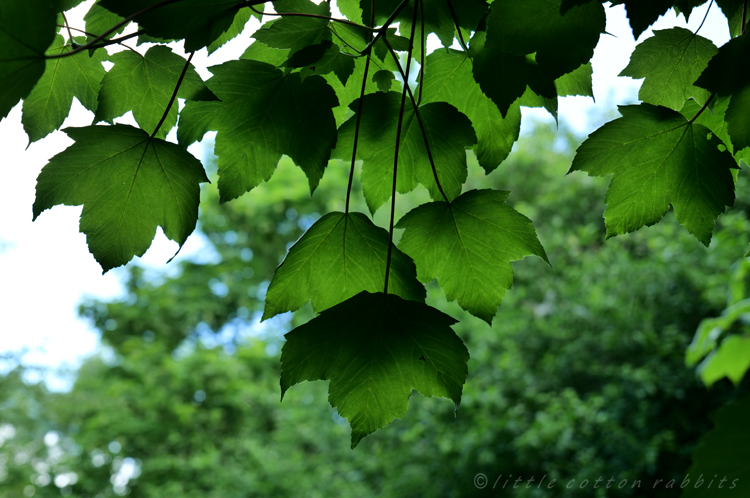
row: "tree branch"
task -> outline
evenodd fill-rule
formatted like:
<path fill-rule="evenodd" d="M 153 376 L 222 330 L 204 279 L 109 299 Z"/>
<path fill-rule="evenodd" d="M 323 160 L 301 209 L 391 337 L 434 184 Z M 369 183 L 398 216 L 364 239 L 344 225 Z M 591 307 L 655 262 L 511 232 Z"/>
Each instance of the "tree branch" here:
<path fill-rule="evenodd" d="M 165 121 L 177 97 L 178 92 L 181 85 L 183 81 L 187 71 L 190 65 L 194 52 L 191 52 L 188 57 L 182 71 L 170 100 L 167 106 L 161 119 L 150 137 L 152 141 Z"/>

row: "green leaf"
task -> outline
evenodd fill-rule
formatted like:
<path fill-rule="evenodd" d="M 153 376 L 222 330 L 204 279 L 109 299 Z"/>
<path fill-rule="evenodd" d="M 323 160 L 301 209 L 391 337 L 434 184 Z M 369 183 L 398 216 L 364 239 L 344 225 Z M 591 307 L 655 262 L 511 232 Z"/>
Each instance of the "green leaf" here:
<path fill-rule="evenodd" d="M 521 56 L 536 53 L 536 60 L 543 74 L 549 79 L 556 79 L 566 73 L 573 71 L 590 60 L 601 33 L 605 31 L 606 18 L 603 6 L 598 3 L 590 3 L 574 7 L 562 15 L 561 10 L 561 0 L 496 0 L 492 5 L 492 11 L 487 20 L 487 42 L 502 52 L 516 56 Z"/>
<path fill-rule="evenodd" d="M 636 79 L 646 78 L 639 92 L 639 99 L 650 104 L 661 105 L 680 111 L 687 99 L 692 97 L 703 105 L 710 96 L 710 92 L 692 85 L 707 66 L 710 59 L 719 52 L 711 41 L 683 28 L 676 28 L 655 31 L 653 36 L 638 45 L 631 56 L 629 65 L 618 76 L 628 76 Z"/>
<path fill-rule="evenodd" d="M 301 49 L 307 46 L 319 43 L 325 39 L 330 39 L 328 28 L 329 20 L 320 18 L 300 16 L 286 16 L 275 20 L 271 23 L 260 28 L 252 35 L 255 39 L 273 48 L 284 49 L 289 49 L 293 52 Z M 327 2 L 322 2 L 318 5 L 308 0 L 279 0 L 273 3 L 276 12 L 311 14 L 330 17 L 330 9 Z"/>
<path fill-rule="evenodd" d="M 54 3 L 46 0 L 28 0 L 24 1 L 0 1 L 0 120 L 6 117 L 10 111 L 21 99 L 26 98 L 45 71 L 45 51 L 55 39 L 57 14 Z"/>
<path fill-rule="evenodd" d="M 436 278 L 449 301 L 457 300 L 461 307 L 490 324 L 506 292 L 512 286 L 513 274 L 510 261 L 522 259 L 530 255 L 535 255 L 549 262 L 530 220 L 516 211 L 505 202 L 510 192 L 489 190 L 473 190 L 463 194 L 451 203 L 438 201 L 420 206 L 408 213 L 398 222 L 397 227 L 405 229 L 398 247 L 416 261 L 419 281 L 429 282 Z"/>
<path fill-rule="evenodd" d="M 95 117 L 95 122 L 102 121 L 112 123 L 114 119 L 132 110 L 134 117 L 140 128 L 151 134 L 163 116 L 186 63 L 185 58 L 173 53 L 167 46 L 152 46 L 143 56 L 132 51 L 124 51 L 111 55 L 110 60 L 114 65 L 102 80 L 102 86 L 99 96 L 99 104 Z M 178 97 L 190 100 L 216 100 L 215 96 L 209 91 L 191 64 L 178 91 Z M 157 138 L 164 138 L 177 122 L 177 106 L 173 104 L 164 123 L 157 134 Z"/>
<path fill-rule="evenodd" d="M 728 20 L 728 25 L 731 37 L 736 37 L 740 36 L 742 29 L 742 16 L 744 0 L 716 0 L 717 5 L 719 6 Z M 750 20 L 750 16 L 746 16 L 746 23 Z"/>
<path fill-rule="evenodd" d="M 311 191 L 315 189 L 322 177 L 336 139 L 336 124 L 331 110 L 339 103 L 334 92 L 321 77 L 312 76 L 302 81 L 297 73 L 286 75 L 271 65 L 253 60 L 236 60 L 209 69 L 215 75 L 205 83 L 222 102 L 187 102 L 181 114 L 178 138 L 180 144 L 187 145 L 201 139 L 207 131 L 218 131 L 215 148 L 218 159 L 220 197 L 222 202 L 238 197 L 272 176 L 283 153 L 290 156 L 307 175 Z"/>
<path fill-rule="evenodd" d="M 231 26 L 207 47 L 208 53 L 210 55 L 227 43 L 241 34 L 249 20 L 255 15 L 254 12 L 249 9 L 241 9 L 236 13 Z"/>
<path fill-rule="evenodd" d="M 394 149 L 401 98 L 396 92 L 378 93 L 364 96 L 363 109 L 357 153 L 357 158 L 363 161 L 361 180 L 367 204 L 373 213 L 391 197 L 394 159 Z M 419 111 L 423 119 L 428 141 L 441 184 L 449 200 L 459 195 L 463 184 L 467 177 L 466 148 L 476 145 L 476 136 L 468 118 L 452 106 L 444 102 L 421 104 Z M 429 189 L 432 198 L 442 198 L 435 182 L 422 132 L 412 104 L 407 103 L 404 111 L 397 179 L 397 191 L 401 193 L 410 192 L 420 183 Z M 356 118 L 352 117 L 340 127 L 337 145 L 332 157 L 351 161 L 355 131 Z M 356 112 L 358 106 L 356 101 L 349 107 Z"/>
<path fill-rule="evenodd" d="M 64 12 L 72 9 L 76 7 L 84 1 L 85 0 L 60 0 L 59 10 Z"/>
<path fill-rule="evenodd" d="M 474 79 L 471 59 L 463 51 L 449 50 L 436 50 L 427 57 L 424 79 L 423 103 L 444 101 L 452 103 L 456 108 L 470 119 L 476 133 L 478 142 L 475 151 L 479 164 L 490 174 L 509 154 L 520 133 L 521 115 L 519 105 L 511 106 L 505 118 L 503 118 L 497 107 L 483 92 Z"/>
<path fill-rule="evenodd" d="M 312 62 L 301 60 L 291 65 L 291 67 L 302 67 L 301 73 L 301 77 L 305 78 L 312 75 L 322 75 L 334 73 L 341 82 L 345 85 L 354 70 L 355 60 L 353 57 L 342 54 L 340 47 L 329 40 L 323 40 L 320 44 L 306 47 L 293 55 L 290 60 L 305 52 L 310 50 L 319 51 L 319 56 L 315 60 L 316 54 L 312 53 Z"/>
<path fill-rule="evenodd" d="M 719 317 L 707 318 L 701 321 L 694 337 L 686 353 L 686 362 L 687 366 L 695 366 L 699 361 L 716 348 L 717 341 L 723 333 L 730 329 L 733 324 L 739 320 L 745 320 L 750 318 L 750 299 L 744 299 L 731 305 L 725 309 Z"/>
<path fill-rule="evenodd" d="M 366 62 L 365 58 L 356 58 L 353 73 L 347 80 L 346 84 L 343 84 L 337 76 L 329 74 L 323 76 L 336 93 L 339 100 L 339 106 L 334 108 L 333 112 L 336 120 L 337 126 L 341 126 L 350 116 L 353 111 L 350 109 L 350 105 L 360 97 L 364 75 L 364 70 Z M 377 92 L 379 86 L 369 77 L 365 89 L 365 95 Z M 395 82 L 392 86 L 392 90 L 400 92 L 401 86 L 400 82 Z M 376 69 L 371 62 L 370 71 Z M 351 155 L 349 155 L 347 160 L 351 161 Z"/>
<path fill-rule="evenodd" d="M 276 270 L 267 292 L 263 321 L 283 312 L 297 310 L 310 299 L 315 312 L 319 312 L 349 299 L 362 291 L 374 292 L 383 291 L 389 238 L 387 231 L 374 225 L 368 218 L 360 213 L 331 212 L 321 218 L 292 246 L 283 262 Z M 397 249 L 393 248 L 389 282 L 389 292 L 408 300 L 424 302 L 426 294 L 425 288 L 417 281 L 415 263 Z"/>
<path fill-rule="evenodd" d="M 412 389 L 427 397 L 442 397 L 452 400 L 457 410 L 467 374 L 468 350 L 450 326 L 456 323 L 454 319 L 424 304 L 381 293 L 362 293 L 321 313 L 318 317 L 286 334 L 286 340 L 281 353 L 281 384 L 282 398 L 289 388 L 304 381 L 329 380 L 329 402 L 350 424 L 352 430 L 351 443 L 352 449 L 366 436 L 406 414 Z"/>
<path fill-rule="evenodd" d="M 85 31 L 90 34 L 86 38 L 87 43 L 93 41 L 97 36 L 102 34 L 124 20 L 124 18 L 102 7 L 101 0 L 97 0 L 91 7 L 84 17 L 85 25 Z M 103 39 L 110 39 L 124 31 L 127 25 L 124 25 L 108 35 Z"/>
<path fill-rule="evenodd" d="M 235 0 L 183 0 L 155 8 L 138 16 L 137 20 L 139 27 L 146 30 L 149 36 L 161 39 L 176 40 L 185 39 L 185 52 L 192 52 L 209 45 L 215 41 L 226 31 L 231 28 L 237 12 L 244 7 L 242 3 Z M 112 12 L 126 18 L 160 2 L 163 0 L 101 0 L 101 5 Z"/>
<path fill-rule="evenodd" d="M 38 177 L 33 212 L 34 220 L 45 210 L 59 204 L 84 206 L 80 222 L 80 231 L 86 235 L 89 249 L 105 272 L 145 253 L 155 236 L 157 226 L 161 226 L 166 236 L 182 246 L 195 227 L 198 215 L 199 183 L 208 181 L 200 162 L 180 146 L 157 139 L 151 139 L 144 131 L 125 125 L 64 128 L 65 133 L 75 141 L 73 145 L 50 160 Z"/>
<path fill-rule="evenodd" d="M 558 96 L 579 96 L 594 97 L 592 80 L 593 76 L 593 69 L 590 62 L 581 66 L 572 72 L 566 74 L 554 81 Z"/>
<path fill-rule="evenodd" d="M 727 122 L 727 128 L 734 150 L 739 151 L 750 146 L 750 113 L 747 112 L 750 107 L 750 86 L 747 86 L 732 95 L 729 105 L 726 111 L 725 118 Z"/>
<path fill-rule="evenodd" d="M 678 221 L 707 247 L 718 215 L 734 203 L 734 183 L 731 172 L 736 165 L 730 154 L 717 148 L 722 143 L 705 126 L 690 122 L 682 115 L 666 108 L 643 104 L 638 106 L 623 106 L 619 108 L 623 117 L 608 123 L 596 131 L 579 147 L 570 171 L 585 171 L 594 176 L 614 175 L 605 199 L 607 205 L 605 216 L 608 238 L 658 223 L 672 203 Z"/>
<path fill-rule="evenodd" d="M 395 80 L 395 74 L 391 71 L 383 70 L 379 70 L 372 76 L 372 81 L 377 84 L 378 90 L 382 92 L 386 92 L 390 91 L 393 84 Z"/>
<path fill-rule="evenodd" d="M 746 396 L 720 408 L 712 418 L 715 427 L 702 438 L 692 457 L 693 463 L 684 479 L 691 479 L 685 486 L 681 498 L 715 498 L 719 496 L 727 498 L 744 498 L 750 494 L 750 433 L 747 429 L 747 422 L 750 417 L 750 397 Z M 709 488 L 707 481 L 713 481 L 713 486 Z"/>
<path fill-rule="evenodd" d="M 716 97 L 711 109 L 705 109 L 698 115 L 702 105 L 692 100 L 687 101 L 680 111 L 688 120 L 698 116 L 694 121 L 707 127 L 722 143 L 731 153 L 733 150 L 732 144 L 727 129 L 727 124 L 725 120 L 725 115 L 730 101 L 730 97 Z"/>
<path fill-rule="evenodd" d="M 78 99 L 84 107 L 94 112 L 97 108 L 97 99 L 102 79 L 106 73 L 102 63 L 106 58 L 106 50 L 96 50 L 91 54 L 82 52 L 72 56 L 47 60 L 45 73 L 23 103 L 22 123 L 31 143 L 37 141 L 60 127 L 69 113 L 74 96 Z M 61 35 L 57 35 L 47 54 L 54 55 L 69 53 L 72 49 L 65 41 Z M 75 40 L 81 44 L 85 43 L 83 37 Z"/>
<path fill-rule="evenodd" d="M 737 387 L 742 380 L 750 366 L 750 336 L 731 335 L 723 340 L 718 348 L 711 353 L 701 364 L 698 369 L 698 373 L 705 384 L 709 387 L 719 380 L 725 377 L 730 379 Z"/>
<path fill-rule="evenodd" d="M 661 16 L 665 14 L 674 5 L 674 0 L 617 0 L 612 2 L 612 5 L 625 4 L 626 10 L 635 39 L 637 40 L 643 32 L 657 20 Z"/>
<path fill-rule="evenodd" d="M 678 14 L 682 13 L 686 21 L 688 21 L 693 10 L 694 9 L 706 3 L 709 0 L 677 0 L 673 7 Z"/>

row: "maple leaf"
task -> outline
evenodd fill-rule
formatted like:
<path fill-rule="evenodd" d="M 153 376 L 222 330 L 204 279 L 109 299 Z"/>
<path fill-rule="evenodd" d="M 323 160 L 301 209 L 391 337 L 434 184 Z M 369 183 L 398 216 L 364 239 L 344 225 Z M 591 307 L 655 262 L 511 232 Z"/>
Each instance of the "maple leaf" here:
<path fill-rule="evenodd" d="M 252 60 L 237 60 L 209 68 L 214 75 L 206 83 L 222 102 L 187 102 L 181 114 L 178 138 L 180 144 L 188 145 L 201 139 L 210 130 L 218 131 L 215 148 L 218 159 L 219 178 L 218 185 L 222 202 L 238 197 L 272 176 L 283 154 L 288 154 L 307 175 L 311 191 L 315 189 L 322 176 L 336 140 L 336 127 L 332 110 L 338 103 L 334 92 L 320 76 L 311 76 L 302 81 L 298 73 L 286 75 L 272 65 Z"/>
<path fill-rule="evenodd" d="M 348 213 L 332 212 L 319 219 L 290 249 L 285 259 L 276 270 L 267 292 L 263 320 L 287 311 L 294 311 L 310 300 L 315 311 L 321 311 L 346 300 L 362 291 L 376 292 L 383 289 L 389 240 L 387 231 L 374 225 L 368 218 L 360 213 Z M 407 300 L 425 302 L 426 289 L 417 281 L 415 263 L 397 249 L 393 248 L 388 291 Z"/>
<path fill-rule="evenodd" d="M 80 222 L 80 231 L 86 234 L 89 249 L 105 272 L 145 253 L 155 236 L 157 226 L 161 226 L 166 236 L 182 246 L 195 227 L 198 215 L 199 183 L 208 181 L 200 162 L 178 145 L 152 138 L 143 131 L 127 125 L 77 127 L 62 130 L 76 142 L 49 161 L 38 176 L 33 213 L 35 219 L 45 210 L 59 204 L 84 206 Z"/>
<path fill-rule="evenodd" d="M 605 199 L 607 205 L 605 216 L 608 238 L 658 223 L 672 203 L 678 221 L 692 234 L 706 246 L 710 243 L 715 221 L 725 208 L 734 204 L 734 183 L 731 170 L 737 166 L 729 152 L 718 149 L 721 141 L 705 126 L 688 120 L 679 113 L 663 107 L 642 104 L 635 106 L 620 106 L 619 110 L 623 117 L 610 122 L 593 133 L 578 149 L 570 171 L 585 171 L 594 176 L 614 175 Z"/>
<path fill-rule="evenodd" d="M 92 111 L 97 110 L 97 99 L 102 79 L 106 73 L 102 63 L 106 58 L 106 51 L 97 50 L 92 53 L 81 53 L 67 57 L 47 59 L 45 72 L 23 103 L 22 123 L 31 143 L 37 141 L 60 127 L 68 115 L 75 96 L 84 107 Z M 67 44 L 61 35 L 57 35 L 47 54 L 52 55 L 69 53 L 73 48 Z M 84 44 L 84 38 L 78 38 L 77 43 Z"/>
<path fill-rule="evenodd" d="M 130 51 L 123 51 L 110 56 L 110 60 L 114 65 L 103 78 L 94 121 L 105 121 L 111 124 L 114 119 L 132 110 L 134 119 L 144 131 L 151 133 L 156 129 L 168 105 L 186 63 L 184 58 L 172 52 L 168 47 L 158 45 L 150 48 L 144 56 Z M 210 91 L 190 64 L 176 96 L 184 99 L 205 101 L 218 100 Z M 157 134 L 157 138 L 165 138 L 177 121 L 177 106 L 173 105 Z"/>
<path fill-rule="evenodd" d="M 463 194 L 450 203 L 440 201 L 422 205 L 409 212 L 397 223 L 396 227 L 405 229 L 398 247 L 416 262 L 419 281 L 428 282 L 436 278 L 449 301 L 456 300 L 462 308 L 491 324 L 506 291 L 512 285 L 513 275 L 510 261 L 522 259 L 529 255 L 535 255 L 549 262 L 530 220 L 516 211 L 505 202 L 510 192 L 489 190 L 473 190 Z"/>
<path fill-rule="evenodd" d="M 407 301 L 390 294 L 364 292 L 323 312 L 318 317 L 286 334 L 281 354 L 281 384 L 282 398 L 289 388 L 304 381 L 329 380 L 329 403 L 352 425 L 351 446 L 355 447 L 361 439 L 406 414 L 412 389 L 425 396 L 449 398 L 458 409 L 467 372 L 468 351 L 461 340 L 450 327 L 457 320 L 422 303 Z"/>
<path fill-rule="evenodd" d="M 357 158 L 363 160 L 362 175 L 363 190 L 369 209 L 373 213 L 391 197 L 393 170 L 393 149 L 395 143 L 401 96 L 394 92 L 378 92 L 364 97 Z M 445 193 L 451 199 L 459 195 L 467 174 L 466 154 L 465 149 L 476 144 L 476 135 L 468 118 L 446 102 L 436 102 L 419 106 L 439 179 Z M 407 104 L 404 113 L 397 177 L 397 191 L 403 193 L 411 191 L 420 183 L 428 188 L 433 198 L 442 197 L 437 188 L 420 127 L 413 106 Z M 345 160 L 351 160 L 356 120 L 351 118 L 339 128 L 339 138 L 333 157 Z M 356 101 L 350 107 L 355 113 L 358 108 Z"/>
<path fill-rule="evenodd" d="M 26 1 L 0 1 L 0 119 L 5 118 L 13 107 L 22 99 L 27 97 L 45 71 L 45 51 L 55 39 L 56 13 L 55 4 L 46 0 L 30 0 Z"/>
<path fill-rule="evenodd" d="M 623 69 L 619 76 L 628 76 L 636 79 L 646 78 L 639 92 L 639 99 L 650 104 L 661 105 L 679 111 L 687 99 L 692 97 L 703 105 L 710 96 L 710 92 L 693 85 L 718 50 L 712 42 L 686 29 L 677 27 L 670 29 L 654 31 L 654 36 L 637 45 L 630 59 L 628 66 Z"/>
<path fill-rule="evenodd" d="M 268 23 L 256 31 L 252 36 L 257 40 L 272 48 L 283 49 L 288 49 L 294 52 L 308 46 L 317 44 L 326 39 L 331 40 L 328 28 L 329 20 L 318 17 L 296 16 L 286 16 Z M 311 14 L 317 16 L 331 17 L 329 3 L 323 2 L 317 5 L 309 0 L 279 0 L 273 3 L 276 12 Z"/>
<path fill-rule="evenodd" d="M 121 22 L 125 19 L 101 6 L 101 0 L 96 0 L 84 17 L 85 25 L 85 31 L 88 33 L 87 38 L 87 42 L 91 42 L 100 35 Z M 127 25 L 124 25 L 109 34 L 103 39 L 110 39 L 126 30 Z"/>

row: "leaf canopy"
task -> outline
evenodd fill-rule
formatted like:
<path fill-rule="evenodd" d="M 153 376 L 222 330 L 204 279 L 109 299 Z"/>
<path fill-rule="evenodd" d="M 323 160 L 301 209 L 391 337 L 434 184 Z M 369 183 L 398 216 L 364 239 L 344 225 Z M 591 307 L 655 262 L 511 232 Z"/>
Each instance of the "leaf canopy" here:
<path fill-rule="evenodd" d="M 351 442 L 353 449 L 361 439 L 406 414 L 412 389 L 425 396 L 449 398 L 458 407 L 467 373 L 468 351 L 461 340 L 450 327 L 456 320 L 420 302 L 407 301 L 390 294 L 362 292 L 354 297 L 323 312 L 319 316 L 286 334 L 286 340 L 281 353 L 281 384 L 282 398 L 289 388 L 304 381 L 329 380 L 329 403 L 350 423 L 352 430 Z"/>
<path fill-rule="evenodd" d="M 201 163 L 181 147 L 158 139 L 152 139 L 144 131 L 125 125 L 115 125 L 110 127 L 93 126 L 82 128 L 67 128 L 63 130 L 76 142 L 72 146 L 52 158 L 39 175 L 33 212 L 35 219 L 45 210 L 59 204 L 70 205 L 84 205 L 79 228 L 86 235 L 89 249 L 105 272 L 110 269 L 127 263 L 134 256 L 141 256 L 150 247 L 158 225 L 162 227 L 166 236 L 182 246 L 198 221 L 199 183 L 208 181 Z"/>

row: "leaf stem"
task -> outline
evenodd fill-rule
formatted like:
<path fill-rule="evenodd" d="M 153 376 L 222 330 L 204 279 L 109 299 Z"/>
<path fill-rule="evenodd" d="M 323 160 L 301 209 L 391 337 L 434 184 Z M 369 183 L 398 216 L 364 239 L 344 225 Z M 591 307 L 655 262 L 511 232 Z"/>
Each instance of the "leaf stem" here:
<path fill-rule="evenodd" d="M 405 85 L 411 100 L 423 138 L 435 181 L 439 191 L 446 202 L 450 202 L 442 187 L 439 179 L 437 170 L 431 151 L 425 126 L 420 113 L 417 103 L 409 86 L 408 81 L 393 49 L 385 37 L 384 36 L 383 40 L 395 61 L 401 75 L 405 82 Z"/>
<path fill-rule="evenodd" d="M 153 140 L 161 127 L 165 121 L 177 97 L 178 92 L 181 85 L 183 81 L 187 71 L 190 65 L 194 52 L 191 52 L 188 57 L 176 85 L 175 89 L 161 119 L 153 132 L 150 137 L 150 140 Z"/>
<path fill-rule="evenodd" d="M 454 22 L 458 37 L 459 42 L 464 51 L 468 53 L 468 47 L 463 37 L 455 11 L 452 4 L 451 0 L 446 0 L 449 9 Z"/>
<path fill-rule="evenodd" d="M 64 22 L 64 27 L 67 28 L 69 38 L 73 43 L 73 36 L 71 30 L 71 28 L 67 19 L 64 12 L 60 12 Z"/>
<path fill-rule="evenodd" d="M 713 6 L 714 0 L 711 0 L 708 7 L 704 17 L 701 23 L 697 29 L 694 33 L 696 36 L 699 31 L 700 31 L 707 19 L 707 18 L 712 6 Z"/>
<path fill-rule="evenodd" d="M 384 293 L 388 295 L 388 289 L 390 269 L 392 257 L 393 237 L 395 222 L 395 208 L 397 189 L 397 171 L 403 121 L 407 92 L 410 92 L 408 79 L 404 76 L 402 95 L 397 126 L 396 141 L 394 153 L 394 160 L 392 190 L 391 207 L 389 227 L 389 239 L 386 263 L 384 289 Z M 413 16 L 407 56 L 406 72 L 409 72 L 412 57 L 416 27 L 416 23 L 417 9 L 413 9 Z M 387 40 L 387 36 L 383 35 L 383 40 L 391 53 L 395 55 L 392 48 Z M 396 57 L 396 63 L 401 71 L 400 63 Z"/>
<path fill-rule="evenodd" d="M 362 85 L 360 95 L 356 120 L 351 164 L 348 181 L 345 208 L 345 214 L 349 213 L 351 191 L 353 184 L 356 156 L 361 120 L 363 109 L 363 103 L 368 77 L 369 67 L 371 59 L 371 54 L 368 53 L 366 57 L 365 69 L 364 69 Z M 371 0 L 371 18 L 370 23 L 374 25 L 374 0 Z M 368 38 L 372 39 L 372 33 L 368 33 Z"/>
<path fill-rule="evenodd" d="M 709 105 L 716 95 L 716 93 L 712 93 L 709 98 L 706 102 L 693 117 L 689 120 L 688 124 L 692 124 L 709 106 Z"/>

